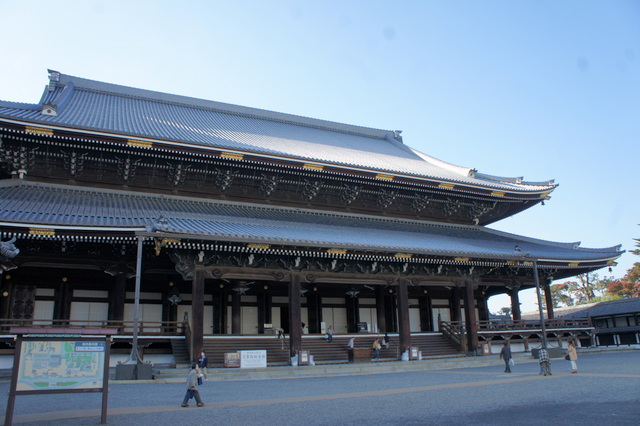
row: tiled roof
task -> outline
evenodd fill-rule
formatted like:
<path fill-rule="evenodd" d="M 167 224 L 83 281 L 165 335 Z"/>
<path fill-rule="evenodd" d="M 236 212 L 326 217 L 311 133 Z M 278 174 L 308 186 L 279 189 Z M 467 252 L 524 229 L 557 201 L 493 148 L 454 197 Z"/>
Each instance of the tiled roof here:
<path fill-rule="evenodd" d="M 256 109 L 103 83 L 51 72 L 52 82 L 45 91 L 39 104 L 22 104 L 0 101 L 0 117 L 37 124 L 120 135 L 127 137 L 157 140 L 277 157 L 282 157 L 343 167 L 472 185 L 487 188 L 525 192 L 547 192 L 556 187 L 552 182 L 527 183 L 518 178 L 501 178 L 478 173 L 472 169 L 449 164 L 419 152 L 403 144 L 398 132 L 354 126 Z M 47 115 L 42 112 L 45 105 L 55 111 L 55 115 Z"/>
<path fill-rule="evenodd" d="M 637 298 L 629 298 L 586 305 L 578 305 L 570 308 L 575 308 L 566 314 L 562 311 L 558 314 L 556 310 L 556 316 L 560 316 L 564 318 L 577 318 L 598 317 L 629 314 L 640 313 L 640 298 L 636 297 Z"/>
<path fill-rule="evenodd" d="M 533 239 L 505 233 L 478 226 L 446 225 L 435 223 L 323 212 L 308 210 L 178 197 L 103 190 L 6 180 L 0 182 L 0 226 L 59 227 L 114 228 L 136 228 L 169 233 L 211 237 L 223 241 L 231 241 L 377 251 L 437 255 L 449 255 L 499 259 L 512 258 L 525 254 L 540 259 L 571 261 L 600 261 L 615 258 L 621 254 L 620 247 L 597 249 L 579 248 L 573 243 L 558 243 Z"/>

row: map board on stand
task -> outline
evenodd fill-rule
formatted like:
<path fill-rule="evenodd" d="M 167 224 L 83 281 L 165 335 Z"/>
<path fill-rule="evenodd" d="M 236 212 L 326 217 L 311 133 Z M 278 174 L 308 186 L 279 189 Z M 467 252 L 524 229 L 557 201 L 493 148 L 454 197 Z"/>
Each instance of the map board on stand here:
<path fill-rule="evenodd" d="M 5 426 L 12 423 L 15 400 L 15 395 L 86 392 L 103 392 L 101 421 L 105 425 L 107 408 L 110 346 L 112 334 L 117 334 L 117 329 L 71 329 L 67 328 L 59 329 L 52 328 L 44 329 L 24 327 L 11 328 L 11 333 L 16 335 L 16 344 L 11 384 L 5 417 Z"/>

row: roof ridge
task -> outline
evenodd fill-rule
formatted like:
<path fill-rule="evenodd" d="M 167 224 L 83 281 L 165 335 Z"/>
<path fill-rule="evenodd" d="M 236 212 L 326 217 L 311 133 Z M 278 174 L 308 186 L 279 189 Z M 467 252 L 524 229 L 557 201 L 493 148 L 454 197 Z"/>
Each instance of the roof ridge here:
<path fill-rule="evenodd" d="M 343 133 L 373 137 L 384 140 L 386 136 L 397 137 L 397 131 L 387 130 L 367 127 L 327 120 L 313 118 L 292 114 L 204 99 L 139 88 L 77 77 L 59 73 L 59 79 L 56 83 L 58 87 L 74 84 L 76 90 L 90 91 L 96 93 L 104 93 L 137 99 L 141 99 L 159 103 L 171 104 L 189 108 L 214 111 L 265 120 L 287 123 L 293 123 L 301 126 L 321 129 Z"/>

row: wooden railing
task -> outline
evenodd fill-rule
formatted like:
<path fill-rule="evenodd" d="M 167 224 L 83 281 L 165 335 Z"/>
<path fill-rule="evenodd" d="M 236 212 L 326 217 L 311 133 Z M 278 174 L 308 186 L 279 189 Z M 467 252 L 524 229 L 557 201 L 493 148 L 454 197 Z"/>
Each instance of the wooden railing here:
<path fill-rule="evenodd" d="M 496 331 L 503 330 L 507 331 L 514 330 L 524 330 L 541 329 L 542 325 L 541 321 L 537 320 L 512 320 L 508 321 L 479 321 L 476 323 L 478 332 L 489 331 Z M 592 327 L 590 319 L 548 319 L 544 321 L 546 330 L 555 329 L 587 328 Z M 453 336 L 453 340 L 457 336 L 464 332 L 465 321 L 439 321 L 440 332 L 448 336 Z"/>
<path fill-rule="evenodd" d="M 538 320 L 524 320 L 492 321 L 477 321 L 477 331 L 481 336 L 492 336 L 494 332 L 503 335 L 516 334 L 520 333 L 531 334 L 535 334 L 542 329 L 542 322 Z M 439 321 L 439 330 L 462 352 L 467 352 L 467 341 L 465 334 L 465 321 Z M 546 330 L 583 330 L 593 328 L 590 319 L 545 319 L 544 324 Z"/>
<path fill-rule="evenodd" d="M 446 337 L 462 352 L 466 352 L 466 346 L 467 348 L 466 340 L 464 337 L 464 324 L 461 322 L 451 322 L 439 321 L 439 329 L 443 334 Z"/>
<path fill-rule="evenodd" d="M 0 332 L 9 333 L 12 327 L 27 327 L 35 330 L 47 328 L 76 328 L 80 329 L 93 328 L 114 328 L 118 329 L 118 335 L 132 335 L 134 327 L 133 321 L 91 320 L 30 320 L 0 319 Z M 138 332 L 139 336 L 176 335 L 185 335 L 188 328 L 188 322 L 168 321 L 138 321 Z"/>
<path fill-rule="evenodd" d="M 539 329 L 543 326 L 540 320 L 513 320 L 509 321 L 478 321 L 478 331 L 511 330 L 522 330 Z M 545 329 L 581 328 L 587 328 L 592 326 L 590 319 L 548 319 L 544 320 Z"/>

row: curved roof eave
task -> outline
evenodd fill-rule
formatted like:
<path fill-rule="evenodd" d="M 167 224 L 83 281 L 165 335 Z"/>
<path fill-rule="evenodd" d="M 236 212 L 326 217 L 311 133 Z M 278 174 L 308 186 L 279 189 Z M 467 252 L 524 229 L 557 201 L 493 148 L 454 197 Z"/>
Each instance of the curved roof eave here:
<path fill-rule="evenodd" d="M 262 242 L 291 246 L 333 247 L 386 252 L 403 252 L 431 255 L 451 255 L 510 260 L 550 259 L 569 262 L 590 262 L 614 259 L 622 254 L 619 246 L 602 249 L 583 249 L 572 243 L 557 243 L 510 234 L 478 226 L 446 224 L 413 220 L 382 218 L 375 216 L 322 212 L 312 210 L 163 195 L 154 195 L 123 191 L 91 189 L 11 180 L 0 184 L 0 221 L 4 226 L 46 228 L 91 227 L 108 231 L 127 229 L 136 230 L 145 229 L 167 233 L 191 235 L 193 239 L 219 239 L 223 241 Z"/>

